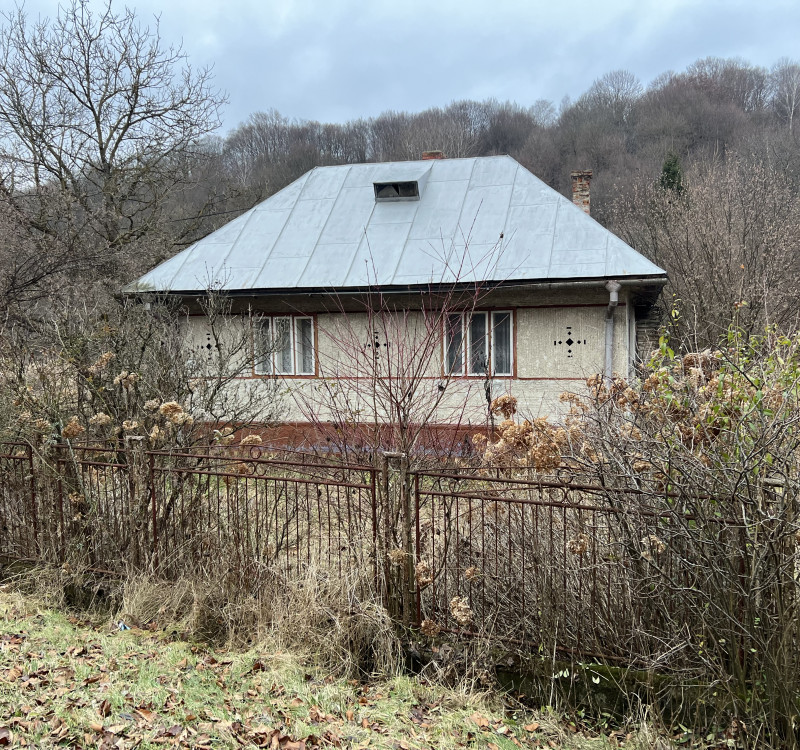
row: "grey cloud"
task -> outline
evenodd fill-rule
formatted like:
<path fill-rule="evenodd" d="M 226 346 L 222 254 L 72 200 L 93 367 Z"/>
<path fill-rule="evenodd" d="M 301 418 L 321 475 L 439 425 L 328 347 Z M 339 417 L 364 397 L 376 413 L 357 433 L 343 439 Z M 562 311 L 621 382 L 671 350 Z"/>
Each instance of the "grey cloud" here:
<path fill-rule="evenodd" d="M 377 114 L 388 109 L 417 110 L 463 98 L 495 97 L 530 104 L 543 97 L 558 103 L 565 94 L 576 97 L 598 77 L 613 69 L 626 68 L 646 83 L 661 72 L 682 69 L 696 59 L 710 55 L 742 57 L 756 64 L 769 65 L 781 56 L 798 57 L 794 30 L 800 27 L 800 4 L 783 0 L 759 2 L 666 0 L 559 3 L 525 0 L 409 2 L 402 4 L 340 0 L 336 2 L 270 2 L 183 0 L 163 7 L 152 0 L 133 1 L 143 19 L 161 10 L 162 33 L 166 39 L 181 39 L 194 65 L 214 64 L 218 85 L 231 94 L 224 127 L 232 128 L 253 112 L 273 107 L 290 117 L 338 121 Z M 32 0 L 25 5 L 31 14 L 53 15 L 57 7 L 55 0 Z"/>

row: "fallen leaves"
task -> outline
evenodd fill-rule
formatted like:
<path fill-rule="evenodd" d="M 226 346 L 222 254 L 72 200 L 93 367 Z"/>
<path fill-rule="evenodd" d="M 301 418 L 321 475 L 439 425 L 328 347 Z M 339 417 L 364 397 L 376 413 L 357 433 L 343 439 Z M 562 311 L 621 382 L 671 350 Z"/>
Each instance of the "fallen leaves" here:
<path fill-rule="evenodd" d="M 142 707 L 135 709 L 135 714 L 142 719 L 145 723 L 150 724 L 153 720 L 156 715 L 154 712 Z"/>
<path fill-rule="evenodd" d="M 51 614 L 31 615 L 20 634 L 0 634 L 0 748 L 70 746 L 109 750 L 142 746 L 173 748 L 256 747 L 272 750 L 322 750 L 341 747 L 418 749 L 446 744 L 466 748 L 483 732 L 485 747 L 530 746 L 522 728 L 490 712 L 447 708 L 435 689 L 417 686 L 398 695 L 389 683 L 378 684 L 299 671 L 284 673 L 275 667 L 284 656 L 227 655 L 163 638 L 161 633 L 123 631 Z M 21 620 L 4 620 L 0 593 L 0 630 L 20 629 Z"/>
<path fill-rule="evenodd" d="M 476 724 L 479 728 L 484 729 L 489 729 L 489 721 L 487 717 L 483 716 L 476 712 L 469 717 L 472 722 Z"/>

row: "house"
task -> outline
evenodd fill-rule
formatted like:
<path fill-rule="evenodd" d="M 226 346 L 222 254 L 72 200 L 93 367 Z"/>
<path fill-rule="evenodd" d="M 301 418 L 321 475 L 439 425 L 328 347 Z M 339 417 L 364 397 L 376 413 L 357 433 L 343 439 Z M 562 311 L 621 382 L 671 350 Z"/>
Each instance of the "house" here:
<path fill-rule="evenodd" d="M 565 199 L 508 156 L 448 159 L 433 151 L 420 161 L 317 167 L 274 195 L 154 269 L 125 289 L 130 293 L 158 292 L 192 301 L 212 287 L 231 298 L 232 310 L 252 327 L 253 354 L 249 378 L 283 377 L 292 396 L 289 419 L 299 424 L 308 421 L 314 398 L 320 398 L 317 419 L 338 419 L 331 402 L 331 382 L 339 384 L 337 395 L 358 418 L 386 419 L 372 403 L 376 381 L 370 382 L 370 362 L 390 363 L 373 377 L 407 379 L 401 364 L 390 362 L 404 347 L 409 358 L 428 346 L 429 361 L 415 373 L 430 384 L 428 419 L 441 423 L 485 423 L 487 395 L 514 394 L 525 415 L 556 414 L 563 410 L 557 397 L 564 391 L 578 389 L 594 372 L 627 374 L 640 351 L 643 325 L 666 279 L 666 273 L 588 216 L 590 172 L 573 173 L 574 201 Z M 212 349 L 202 316 L 194 316 L 188 323 L 189 345 L 205 357 Z M 399 317 L 394 333 L 374 319 L 376 309 L 392 309 Z M 427 343 L 407 343 L 422 331 Z"/>

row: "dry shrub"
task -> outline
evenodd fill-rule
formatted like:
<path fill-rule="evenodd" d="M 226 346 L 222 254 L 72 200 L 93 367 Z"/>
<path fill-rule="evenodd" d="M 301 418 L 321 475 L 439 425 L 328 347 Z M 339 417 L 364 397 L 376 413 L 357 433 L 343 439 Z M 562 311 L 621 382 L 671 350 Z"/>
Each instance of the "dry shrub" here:
<path fill-rule="evenodd" d="M 364 596 L 363 592 L 371 590 L 372 581 L 367 581 L 365 572 L 358 570 L 348 571 L 334 577 L 318 569 L 308 568 L 304 578 L 287 584 L 280 607 L 276 607 L 273 623 L 273 635 L 286 647 L 308 653 L 320 666 L 337 675 L 352 676 L 375 673 L 386 675 L 398 674 L 402 670 L 403 658 L 401 644 L 397 636 L 394 624 L 384 606 L 371 595 Z"/>
<path fill-rule="evenodd" d="M 445 686 L 449 689 L 474 698 L 497 694 L 496 659 L 498 652 L 490 639 L 482 637 L 473 639 L 451 640 L 439 644 L 435 650 L 426 651 L 425 663 L 420 672 L 421 676 L 428 682 Z M 430 628 L 437 624 L 427 621 Z M 437 628 L 433 627 L 434 633 Z"/>
<path fill-rule="evenodd" d="M 244 646 L 257 641 L 270 630 L 273 595 L 266 596 L 264 590 L 260 596 L 254 596 L 239 589 L 225 577 L 181 578 L 170 583 L 145 575 L 128 578 L 124 585 L 122 609 L 139 621 L 144 628 L 172 630 L 188 638 L 215 645 Z"/>
<path fill-rule="evenodd" d="M 237 325 L 227 302 L 212 294 L 203 301 L 203 324 L 214 339 L 226 342 L 213 359 L 190 356 L 191 340 L 186 338 L 184 310 L 172 302 L 154 300 L 146 307 L 129 299 L 111 309 L 69 305 L 54 310 L 32 336 L 28 328 L 10 330 L 0 344 L 0 415 L 0 426 L 6 439 L 25 440 L 38 449 L 66 439 L 119 447 L 124 439 L 160 448 L 185 447 L 206 442 L 208 415 L 223 415 L 232 425 L 273 422 L 281 412 L 278 380 L 264 379 L 235 393 L 227 386 L 249 368 L 250 332 Z"/>
<path fill-rule="evenodd" d="M 193 583 L 185 579 L 169 583 L 155 580 L 150 576 L 140 575 L 129 578 L 125 583 L 123 591 L 123 610 L 135 617 L 144 627 L 154 625 L 165 629 L 183 624 L 191 611 L 194 599 Z"/>
<path fill-rule="evenodd" d="M 15 591 L 27 596 L 49 608 L 63 610 L 77 610 L 87 613 L 106 612 L 110 609 L 114 609 L 121 598 L 121 584 L 118 580 L 97 574 L 83 567 L 66 563 L 60 566 L 42 564 L 32 565 L 18 563 L 2 568 L 2 580 L 11 585 Z"/>
<path fill-rule="evenodd" d="M 39 565 L 23 568 L 8 566 L 2 569 L 2 580 L 8 583 L 19 593 L 39 602 L 48 607 L 62 609 L 67 607 L 65 592 L 65 579 L 66 575 L 60 567 Z"/>
<path fill-rule="evenodd" d="M 563 457 L 573 436 L 569 424 L 565 427 L 553 424 L 545 417 L 530 420 L 516 421 L 517 399 L 509 395 L 504 395 L 494 399 L 490 407 L 492 415 L 503 416 L 503 420 L 498 424 L 491 440 L 479 433 L 473 436 L 472 443 L 485 465 L 506 468 L 531 468 L 540 473 L 552 472 L 561 466 Z"/>
<path fill-rule="evenodd" d="M 307 655 L 323 668 L 334 674 L 352 676 L 374 673 L 389 675 L 399 673 L 402 663 L 402 651 L 392 621 L 381 603 L 361 593 L 368 590 L 362 571 L 355 571 L 334 577 L 310 567 L 300 580 L 286 581 L 282 576 L 265 571 L 259 577 L 258 595 L 253 595 L 226 578 L 182 579 L 167 583 L 145 575 L 132 578 L 125 583 L 121 610 L 138 620 L 144 628 L 172 630 L 185 637 L 217 645 L 242 646 L 277 641 L 281 646 Z"/>

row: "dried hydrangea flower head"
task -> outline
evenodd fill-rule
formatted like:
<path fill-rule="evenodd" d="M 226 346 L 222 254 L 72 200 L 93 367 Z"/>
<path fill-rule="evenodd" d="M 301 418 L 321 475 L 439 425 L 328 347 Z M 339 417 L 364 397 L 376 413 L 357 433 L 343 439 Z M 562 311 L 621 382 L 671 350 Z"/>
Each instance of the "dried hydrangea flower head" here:
<path fill-rule="evenodd" d="M 183 407 L 176 401 L 162 403 L 159 408 L 159 412 L 171 425 L 180 426 L 188 426 L 193 424 L 193 417 L 184 411 Z"/>
<path fill-rule="evenodd" d="M 159 413 L 169 419 L 173 418 L 177 414 L 183 413 L 183 407 L 176 401 L 163 402 L 159 408 Z"/>
<path fill-rule="evenodd" d="M 88 369 L 88 371 L 91 376 L 96 376 L 103 372 L 109 363 L 115 358 L 115 354 L 112 352 L 104 352 Z"/>
<path fill-rule="evenodd" d="M 73 416 L 62 430 L 62 436 L 66 439 L 73 439 L 83 433 L 85 429 L 80 423 L 77 416 Z"/>
<path fill-rule="evenodd" d="M 450 606 L 450 612 L 453 618 L 459 625 L 463 627 L 471 623 L 473 619 L 473 614 L 466 598 L 458 596 L 456 596 L 451 599 Z"/>
<path fill-rule="evenodd" d="M 406 557 L 406 553 L 400 548 L 396 548 L 391 550 L 387 553 L 387 557 L 392 565 L 397 567 L 402 566 L 404 562 Z"/>
<path fill-rule="evenodd" d="M 430 566 L 428 562 L 423 560 L 418 562 L 415 568 L 415 576 L 419 588 L 424 588 L 433 583 L 433 574 Z"/>
<path fill-rule="evenodd" d="M 120 385 L 124 388 L 131 388 L 139 379 L 139 375 L 134 372 L 128 372 L 127 370 L 123 370 L 114 378 L 113 383 L 115 385 Z"/>
<path fill-rule="evenodd" d="M 507 421 L 517 412 L 517 399 L 509 394 L 504 394 L 504 395 L 497 397 L 492 401 L 490 406 L 492 414 L 497 415 L 502 415 Z"/>
<path fill-rule="evenodd" d="M 567 546 L 567 551 L 574 555 L 583 555 L 589 550 L 589 539 L 587 535 L 583 533 L 580 533 L 574 538 L 568 541 Z"/>

